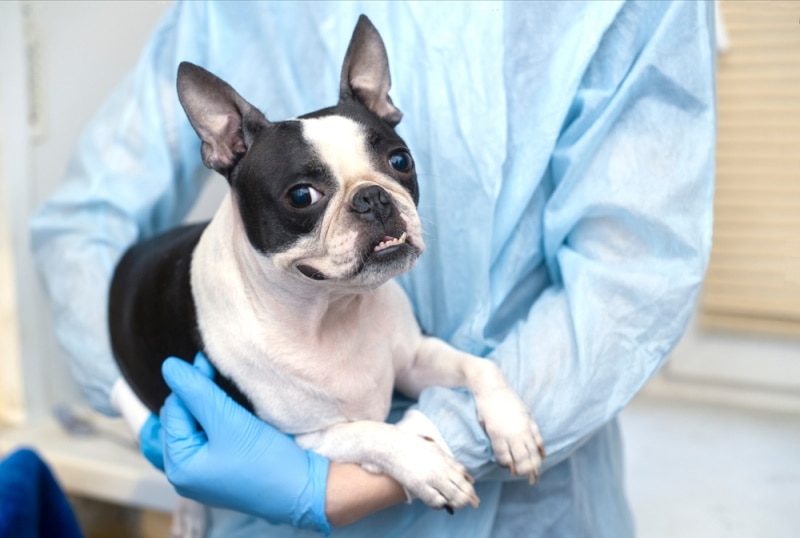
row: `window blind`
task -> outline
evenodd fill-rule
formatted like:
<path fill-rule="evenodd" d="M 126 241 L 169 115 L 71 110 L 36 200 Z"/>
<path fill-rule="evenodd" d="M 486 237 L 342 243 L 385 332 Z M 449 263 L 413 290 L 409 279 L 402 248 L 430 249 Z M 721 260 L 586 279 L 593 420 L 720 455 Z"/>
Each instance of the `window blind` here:
<path fill-rule="evenodd" d="M 714 241 L 708 273 L 701 301 L 700 321 L 705 327 L 783 334 L 800 335 L 800 5 L 796 2 L 730 2 L 721 2 L 722 17 L 730 39 L 730 49 L 718 58 L 718 130 Z"/>

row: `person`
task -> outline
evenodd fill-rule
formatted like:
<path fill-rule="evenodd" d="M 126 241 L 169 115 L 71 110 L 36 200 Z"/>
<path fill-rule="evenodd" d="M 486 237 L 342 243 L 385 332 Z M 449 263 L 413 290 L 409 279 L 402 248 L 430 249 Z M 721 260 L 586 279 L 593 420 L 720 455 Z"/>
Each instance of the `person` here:
<path fill-rule="evenodd" d="M 313 454 L 296 452 L 291 440 L 233 406 L 206 379 L 207 367 L 165 363 L 165 374 L 175 392 L 161 416 L 167 473 L 183 493 L 216 506 L 208 510 L 212 536 L 298 536 L 326 531 L 330 520 L 353 523 L 335 528 L 336 536 L 621 537 L 634 535 L 634 524 L 625 496 L 620 430 L 615 417 L 664 361 L 688 323 L 707 263 L 710 248 L 715 137 L 713 3 L 632 1 L 628 2 L 436 3 L 176 3 L 149 41 L 138 65 L 109 98 L 85 132 L 61 186 L 32 220 L 32 248 L 52 305 L 58 339 L 88 400 L 98 410 L 113 414 L 109 393 L 118 377 L 106 334 L 107 285 L 117 260 L 130 244 L 175 225 L 188 213 L 206 179 L 197 139 L 179 105 L 174 89 L 177 64 L 184 59 L 205 67 L 227 81 L 271 119 L 285 119 L 335 103 L 340 61 L 358 15 L 365 12 L 381 33 L 389 53 L 395 103 L 405 114 L 397 130 L 410 145 L 418 171 L 428 249 L 413 271 L 400 279 L 423 329 L 465 351 L 495 361 L 532 411 L 544 437 L 548 455 L 536 485 L 512 479 L 493 463 L 490 445 L 476 418 L 471 395 L 460 389 L 430 388 L 411 404 L 437 428 L 455 456 L 474 475 L 481 506 L 450 514 L 403 501 L 390 482 L 376 482 L 334 462 L 320 479 Z M 371 515 L 332 505 L 380 498 Z M 299 484 L 285 485 L 290 476 L 301 476 Z"/>
<path fill-rule="evenodd" d="M 21 447 L 0 458 L 0 538 L 38 538 L 42 536 L 57 538 L 82 538 L 82 533 L 75 515 L 65 494 L 47 464 L 41 458 L 37 452 L 29 448 Z"/>

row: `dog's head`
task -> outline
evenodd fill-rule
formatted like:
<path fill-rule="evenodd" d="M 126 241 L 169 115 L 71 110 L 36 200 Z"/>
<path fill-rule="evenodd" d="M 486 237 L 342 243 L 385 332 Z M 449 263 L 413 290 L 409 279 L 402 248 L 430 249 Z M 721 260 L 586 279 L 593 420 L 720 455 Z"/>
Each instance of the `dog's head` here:
<path fill-rule="evenodd" d="M 187 116 L 202 142 L 201 152 L 204 163 L 227 178 L 237 211 L 251 247 L 262 256 L 271 257 L 270 265 L 304 280 L 363 286 L 377 285 L 411 268 L 424 247 L 417 210 L 418 190 L 414 161 L 404 141 L 393 131 L 402 116 L 388 95 L 391 83 L 387 56 L 382 39 L 368 18 L 360 16 L 348 48 L 342 69 L 339 104 L 290 120 L 273 123 L 240 96 L 230 85 L 198 66 L 183 62 L 178 71 L 178 94 Z"/>

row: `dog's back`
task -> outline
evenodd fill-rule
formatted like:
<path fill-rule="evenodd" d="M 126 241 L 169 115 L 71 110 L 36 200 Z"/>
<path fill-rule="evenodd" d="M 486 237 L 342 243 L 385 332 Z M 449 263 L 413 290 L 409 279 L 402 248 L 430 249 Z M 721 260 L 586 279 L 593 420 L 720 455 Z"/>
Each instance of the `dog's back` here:
<path fill-rule="evenodd" d="M 121 372 L 135 393 L 151 411 L 157 412 L 170 392 L 161 376 L 161 363 L 171 355 L 190 361 L 202 347 L 202 340 L 197 329 L 195 307 L 190 285 L 191 255 L 205 227 L 205 223 L 177 228 L 156 237 L 137 243 L 126 252 L 116 267 L 109 294 L 109 327 L 112 349 Z"/>

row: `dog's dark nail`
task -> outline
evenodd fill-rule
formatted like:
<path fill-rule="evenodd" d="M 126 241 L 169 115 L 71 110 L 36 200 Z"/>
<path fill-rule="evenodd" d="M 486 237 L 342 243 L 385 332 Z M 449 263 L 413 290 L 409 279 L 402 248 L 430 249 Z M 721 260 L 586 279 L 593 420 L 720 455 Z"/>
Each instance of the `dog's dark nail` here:
<path fill-rule="evenodd" d="M 423 435 L 422 438 L 426 440 L 427 441 L 434 442 L 434 439 L 432 437 Z"/>
<path fill-rule="evenodd" d="M 533 485 L 537 480 L 538 482 L 538 471 L 533 470 L 533 472 L 529 474 L 528 480 L 530 485 Z"/>
<path fill-rule="evenodd" d="M 453 516 L 454 512 L 453 508 L 449 505 L 445 505 L 444 508 L 451 516 L 452 514 Z"/>

